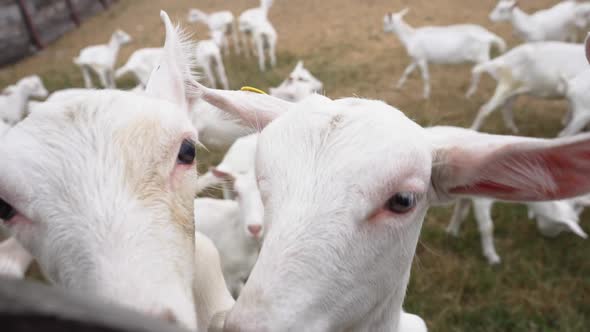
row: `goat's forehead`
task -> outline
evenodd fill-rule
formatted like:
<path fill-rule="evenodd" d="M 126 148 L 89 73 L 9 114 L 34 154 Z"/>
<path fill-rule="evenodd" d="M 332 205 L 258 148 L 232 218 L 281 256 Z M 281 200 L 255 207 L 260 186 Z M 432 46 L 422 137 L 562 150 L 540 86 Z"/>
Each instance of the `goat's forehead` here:
<path fill-rule="evenodd" d="M 360 171 L 370 165 L 384 164 L 384 174 L 396 169 L 400 170 L 406 167 L 421 174 L 426 175 L 431 165 L 431 147 L 424 129 L 409 119 L 400 111 L 382 102 L 352 98 L 332 101 L 324 97 L 315 95 L 306 99 L 285 115 L 272 123 L 262 132 L 259 142 L 257 166 L 267 169 L 278 163 L 293 164 L 295 158 L 307 164 L 312 164 L 320 160 L 341 170 L 356 168 Z"/>
<path fill-rule="evenodd" d="M 65 102 L 47 103 L 14 128 L 6 138 L 4 147 L 11 145 L 24 148 L 28 151 L 41 153 L 50 145 L 57 151 L 63 151 L 59 146 L 68 146 L 100 144 L 106 146 L 113 144 L 117 144 L 116 135 L 122 135 L 142 137 L 146 142 L 129 142 L 138 145 L 154 144 L 157 140 L 164 142 L 173 139 L 177 139 L 183 132 L 194 132 L 186 114 L 171 103 L 128 92 L 112 92 L 86 92 Z M 138 132 L 149 133 L 142 135 Z"/>

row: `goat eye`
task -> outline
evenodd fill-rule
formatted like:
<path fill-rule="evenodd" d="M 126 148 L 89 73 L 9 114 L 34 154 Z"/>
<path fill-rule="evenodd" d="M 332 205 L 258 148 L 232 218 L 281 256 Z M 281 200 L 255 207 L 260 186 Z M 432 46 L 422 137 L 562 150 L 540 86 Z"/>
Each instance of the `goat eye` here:
<path fill-rule="evenodd" d="M 413 193 L 400 192 L 402 193 L 397 193 L 388 200 L 386 204 L 386 208 L 390 211 L 399 214 L 403 214 L 408 212 L 414 208 L 416 204 L 416 195 Z"/>
<path fill-rule="evenodd" d="M 186 139 L 182 142 L 178 155 L 177 160 L 179 164 L 191 165 L 194 161 L 196 156 L 196 149 L 195 144 L 192 140 Z"/>
<path fill-rule="evenodd" d="M 1 198 L 0 201 L 0 219 L 7 221 L 13 218 L 16 214 L 16 212 L 14 208 L 3 200 Z"/>

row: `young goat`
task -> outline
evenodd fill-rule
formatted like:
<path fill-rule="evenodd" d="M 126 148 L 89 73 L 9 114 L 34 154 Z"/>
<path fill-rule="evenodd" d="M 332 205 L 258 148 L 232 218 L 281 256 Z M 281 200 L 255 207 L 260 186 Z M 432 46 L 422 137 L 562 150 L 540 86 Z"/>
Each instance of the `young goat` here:
<path fill-rule="evenodd" d="M 138 84 L 145 88 L 152 72 L 159 62 L 163 53 L 162 48 L 144 48 L 135 51 L 129 58 L 125 65 L 116 70 L 115 75 L 115 79 L 119 79 L 128 74 L 133 74 Z"/>
<path fill-rule="evenodd" d="M 424 84 L 423 98 L 428 99 L 430 95 L 430 77 L 428 67 L 428 63 L 440 64 L 483 63 L 490 60 L 490 53 L 492 46 L 496 45 L 501 53 L 505 51 L 506 45 L 503 39 L 480 26 L 471 24 L 453 25 L 444 27 L 434 26 L 429 26 L 418 28 L 414 28 L 407 24 L 403 19 L 410 9 L 406 9 L 394 14 L 387 14 L 384 18 L 384 31 L 396 34 L 405 48 L 412 61 L 406 69 L 397 84 L 398 89 L 404 85 L 409 75 L 419 66 Z M 471 96 L 475 91 L 479 77 L 474 76 L 470 87 L 466 96 Z"/>
<path fill-rule="evenodd" d="M 257 123 L 262 129 L 257 147 L 256 174 L 265 212 L 265 240 L 258 260 L 237 302 L 225 321 L 225 331 L 337 330 L 362 331 L 398 331 L 402 304 L 421 227 L 428 206 L 440 204 L 464 195 L 480 195 L 508 201 L 530 201 L 563 199 L 590 191 L 590 135 L 549 140 L 490 135 L 472 132 L 456 137 L 447 137 L 422 128 L 394 108 L 382 102 L 352 98 L 333 101 L 323 96 L 313 95 L 296 104 L 286 102 L 274 97 L 244 92 L 213 90 L 198 85 L 202 99 L 250 123 Z"/>
<path fill-rule="evenodd" d="M 583 238 L 587 238 L 586 234 L 579 225 L 579 215 L 573 201 L 565 200 L 560 201 L 536 202 L 526 203 L 529 213 L 529 219 L 536 219 L 536 224 L 541 234 L 547 237 L 554 237 L 563 232 L 571 232 Z M 481 244 L 483 253 L 489 264 L 498 264 L 501 260 L 494 245 L 493 231 L 494 227 L 491 212 L 495 201 L 491 199 L 479 198 L 472 198 L 471 202 L 473 206 L 474 213 L 481 239 Z M 447 232 L 454 236 L 458 236 L 461 224 L 464 222 L 469 212 L 470 199 L 460 199 L 456 204 L 454 212 L 450 222 L 447 228 Z"/>
<path fill-rule="evenodd" d="M 576 7 L 579 5 L 574 1 L 564 1 L 548 9 L 538 11 L 530 15 L 519 9 L 517 0 L 500 0 L 489 16 L 490 20 L 497 22 L 510 21 L 516 34 L 522 39 L 527 42 L 550 41 L 562 41 L 577 42 L 576 14 Z"/>
<path fill-rule="evenodd" d="M 0 168 L 0 217 L 13 235 L 35 258 L 50 281 L 62 287 L 172 321 L 188 328 L 205 331 L 214 315 L 231 307 L 234 301 L 225 287 L 215 250 L 205 238 L 194 231 L 193 202 L 196 188 L 195 145 L 198 136 L 188 117 L 196 96 L 190 87 L 196 84 L 190 74 L 192 46 L 182 42 L 166 13 L 160 14 L 166 28 L 166 39 L 163 58 L 151 77 L 144 94 L 108 90 L 88 92 L 61 102 L 50 102 L 10 130 L 0 141 L 0 154 L 3 158 Z"/>
<path fill-rule="evenodd" d="M 268 19 L 268 12 L 273 3 L 273 0 L 260 0 L 260 7 L 249 9 L 243 12 L 239 18 L 239 29 L 242 35 L 246 55 L 249 55 L 251 49 L 248 44 L 252 43 L 258 57 L 260 70 L 264 71 L 266 67 L 265 50 L 268 50 L 271 66 L 276 66 L 276 49 L 277 35 L 276 31 Z"/>
<path fill-rule="evenodd" d="M 217 86 L 217 82 L 215 78 L 214 71 L 215 70 L 223 88 L 224 89 L 229 89 L 229 85 L 224 65 L 218 44 L 213 40 L 203 40 L 198 42 L 195 48 L 197 64 L 203 71 L 211 87 L 215 88 Z"/>
<path fill-rule="evenodd" d="M 323 89 L 323 84 L 306 69 L 303 64 L 303 61 L 299 61 L 294 69 L 290 74 L 288 78 L 275 88 L 270 88 L 270 95 L 285 100 L 293 102 L 297 102 L 314 93 L 321 93 Z"/>
<path fill-rule="evenodd" d="M 228 34 L 233 38 L 233 43 L 236 54 L 240 54 L 239 38 L 236 30 L 234 27 L 234 17 L 232 13 L 228 11 L 221 11 L 207 14 L 200 10 L 196 9 L 190 9 L 189 11 L 187 20 L 191 23 L 202 23 L 207 25 L 211 33 L 218 33 L 220 36 L 219 44 L 220 49 L 224 51 L 225 55 L 229 55 L 229 47 Z"/>
<path fill-rule="evenodd" d="M 30 98 L 43 98 L 47 97 L 48 93 L 40 77 L 36 75 L 32 75 L 21 79 L 15 84 L 5 89 L 5 94 L 0 95 L 0 121 L 4 121 L 9 125 L 13 125 L 22 120 L 25 115 L 27 107 L 27 103 Z"/>
<path fill-rule="evenodd" d="M 261 243 L 264 215 L 264 211 L 256 182 L 256 178 L 253 170 L 244 174 L 223 173 L 216 170 L 212 171 L 219 176 L 226 178 L 232 177 L 236 201 L 205 198 L 195 199 L 195 217 L 199 230 L 213 241 L 220 253 L 221 266 L 228 289 L 237 298 L 247 279 L 258 257 Z"/>
<path fill-rule="evenodd" d="M 570 80 L 564 79 L 563 82 L 564 93 L 569 103 L 569 110 L 565 121 L 566 127 L 560 132 L 559 136 L 568 136 L 581 132 L 590 122 L 590 96 L 587 91 L 590 91 L 590 70 L 586 69 L 585 71 Z"/>
<path fill-rule="evenodd" d="M 92 88 L 93 86 L 91 73 L 94 72 L 98 77 L 103 87 L 112 89 L 116 88 L 114 72 L 114 68 L 121 45 L 122 46 L 129 43 L 132 39 L 128 34 L 121 30 L 117 30 L 112 35 L 108 44 L 96 45 L 87 47 L 81 50 L 79 56 L 74 59 L 74 63 L 79 66 L 82 72 L 86 88 Z"/>
<path fill-rule="evenodd" d="M 571 79 L 588 68 L 588 64 L 584 56 L 584 45 L 559 42 L 541 42 L 526 44 L 516 47 L 505 54 L 485 63 L 475 66 L 472 72 L 474 76 L 479 76 L 482 72 L 487 72 L 497 80 L 497 84 L 494 94 L 488 102 L 481 107 L 471 128 L 477 130 L 482 126 L 483 122 L 492 112 L 501 106 L 504 123 L 515 133 L 519 132 L 512 115 L 512 105 L 517 97 L 525 94 L 542 98 L 564 98 L 563 80 Z"/>

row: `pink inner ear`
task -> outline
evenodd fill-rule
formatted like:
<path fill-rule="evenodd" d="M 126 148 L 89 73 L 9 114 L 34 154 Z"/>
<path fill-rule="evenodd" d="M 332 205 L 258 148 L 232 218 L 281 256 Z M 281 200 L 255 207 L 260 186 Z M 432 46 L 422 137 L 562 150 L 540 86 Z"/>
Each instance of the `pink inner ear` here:
<path fill-rule="evenodd" d="M 211 173 L 215 176 L 219 178 L 230 178 L 231 176 L 230 174 L 219 170 L 218 169 L 213 167 L 213 168 L 210 169 Z"/>
<path fill-rule="evenodd" d="M 521 151 L 518 147 L 508 147 L 487 157 L 479 166 L 472 165 L 475 169 L 473 182 L 450 189 L 450 193 L 456 194 L 489 196 L 505 200 L 530 201 L 561 199 L 579 195 L 590 191 L 590 179 L 588 175 L 590 167 L 590 152 L 585 145 L 586 141 L 546 149 L 540 148 Z"/>

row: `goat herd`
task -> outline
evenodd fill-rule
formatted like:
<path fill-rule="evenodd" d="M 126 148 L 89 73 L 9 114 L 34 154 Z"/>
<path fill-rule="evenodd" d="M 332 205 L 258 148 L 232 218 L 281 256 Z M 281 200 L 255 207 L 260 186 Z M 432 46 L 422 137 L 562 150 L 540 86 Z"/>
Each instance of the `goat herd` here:
<path fill-rule="evenodd" d="M 448 231 L 456 235 L 472 201 L 482 237 L 483 252 L 490 263 L 501 262 L 494 248 L 490 212 L 494 200 L 525 203 L 543 235 L 554 236 L 565 230 L 586 237 L 579 223 L 579 213 L 590 201 L 590 134 L 577 134 L 590 119 L 590 100 L 586 96 L 590 75 L 583 45 L 565 43 L 585 21 L 590 5 L 567 0 L 550 9 L 527 16 L 513 0 L 501 0 L 490 16 L 494 20 L 510 20 L 527 43 L 490 60 L 490 50 L 494 44 L 502 53 L 507 47 L 502 39 L 478 25 L 412 28 L 403 19 L 408 10 L 384 16 L 384 29 L 397 35 L 413 60 L 399 81 L 400 88 L 414 68 L 420 68 L 424 81 L 424 98 L 430 95 L 428 63 L 476 63 L 468 95 L 475 93 L 480 74 L 487 71 L 499 82 L 493 97 L 480 111 L 472 129 L 453 127 L 421 127 L 395 108 L 380 101 L 355 98 L 332 100 L 317 93 L 323 85 L 299 63 L 289 78 L 269 95 L 250 91 L 229 91 L 221 54 L 233 43 L 234 51 L 249 54 L 253 42 L 261 70 L 265 70 L 265 50 L 274 66 L 277 34 L 268 19 L 271 0 L 261 0 L 261 6 L 242 13 L 236 32 L 231 12 L 206 13 L 191 9 L 188 21 L 207 23 L 213 38 L 193 44 L 171 22 L 165 11 L 160 13 L 167 36 L 163 48 L 139 49 L 119 70 L 113 70 L 119 48 L 131 39 L 124 31 L 116 31 L 108 44 L 84 48 L 73 61 L 80 67 L 87 88 L 91 88 L 94 73 L 106 89 L 66 89 L 54 92 L 45 102 L 27 102 L 30 97 L 45 98 L 48 94 L 38 76 L 27 77 L 7 88 L 0 98 L 0 218 L 11 237 L 0 244 L 0 273 L 22 278 L 30 262 L 35 258 L 47 279 L 56 285 L 170 321 L 192 330 L 257 331 L 426 331 L 422 318 L 403 312 L 402 306 L 421 226 L 429 206 L 457 203 Z M 516 132 L 510 106 L 521 93 L 550 98 L 567 96 L 572 106 L 560 138 L 544 139 L 486 134 L 475 131 L 492 111 L 501 107 L 507 125 Z M 222 163 L 197 178 L 197 144 L 226 153 Z M 129 73 L 135 74 L 139 86 L 133 91 L 115 90 L 115 80 Z M 194 198 L 203 189 L 222 185 L 225 199 Z M 200 85 L 191 74 L 195 66 L 201 67 L 211 87 Z M 225 90 L 216 90 L 216 76 Z"/>

